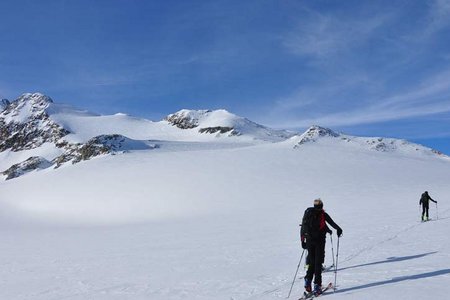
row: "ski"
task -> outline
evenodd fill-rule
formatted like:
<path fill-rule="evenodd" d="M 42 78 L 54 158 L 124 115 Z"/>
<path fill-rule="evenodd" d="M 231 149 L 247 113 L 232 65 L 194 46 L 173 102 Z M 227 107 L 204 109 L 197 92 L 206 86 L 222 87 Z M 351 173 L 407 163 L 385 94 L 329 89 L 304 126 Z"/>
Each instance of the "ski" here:
<path fill-rule="evenodd" d="M 432 219 L 430 218 L 426 220 L 422 220 L 419 222 L 424 223 L 431 221 L 436 221 L 436 219 Z"/>
<path fill-rule="evenodd" d="M 305 291 L 303 294 L 304 295 L 297 300 L 303 300 L 312 299 L 312 298 L 314 295 L 314 293 L 312 292 L 309 293 Z"/>
<path fill-rule="evenodd" d="M 330 265 L 332 266 L 325 266 L 323 267 L 322 272 L 328 272 L 332 270 L 334 270 L 334 265 Z"/>
<path fill-rule="evenodd" d="M 322 293 L 319 295 L 315 295 L 314 292 L 309 293 L 305 292 L 304 293 L 302 297 L 297 300 L 306 300 L 313 299 L 319 297 L 328 290 L 332 288 L 333 286 L 331 282 L 326 286 L 326 287 L 322 289 Z"/>
<path fill-rule="evenodd" d="M 322 289 L 322 293 L 321 294 L 316 296 L 317 295 L 313 295 L 312 299 L 313 298 L 319 297 L 321 296 L 328 290 L 332 288 L 333 288 L 333 284 L 330 282 L 326 287 Z"/>

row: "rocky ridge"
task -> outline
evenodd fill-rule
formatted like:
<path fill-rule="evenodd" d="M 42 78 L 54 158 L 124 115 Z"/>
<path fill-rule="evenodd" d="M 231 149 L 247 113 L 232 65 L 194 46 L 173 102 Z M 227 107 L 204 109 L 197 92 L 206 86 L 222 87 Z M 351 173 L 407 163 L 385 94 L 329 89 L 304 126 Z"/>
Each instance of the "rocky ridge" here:
<path fill-rule="evenodd" d="M 152 144 L 141 141 L 136 141 L 121 135 L 115 134 L 103 135 L 97 136 L 84 143 L 71 144 L 66 142 L 62 145 L 66 150 L 63 154 L 55 158 L 52 162 L 56 168 L 60 167 L 63 163 L 71 162 L 74 164 L 82 161 L 91 159 L 91 158 L 102 155 L 110 154 L 114 155 L 118 153 L 124 153 L 130 150 L 135 150 L 154 149 L 160 147 L 156 144 Z"/>
<path fill-rule="evenodd" d="M 181 129 L 192 129 L 198 127 L 200 119 L 206 116 L 213 111 L 209 110 L 200 110 L 196 111 L 183 109 L 175 113 L 168 115 L 163 119 L 168 122 L 172 125 L 177 127 Z"/>
<path fill-rule="evenodd" d="M 312 142 L 316 142 L 319 138 L 330 137 L 334 138 L 340 136 L 339 134 L 335 132 L 330 129 L 314 125 L 307 129 L 303 134 L 299 136 L 299 140 L 295 146 L 295 148 L 296 148 L 306 143 Z"/>
<path fill-rule="evenodd" d="M 168 122 L 168 123 L 181 129 L 191 129 L 198 128 L 198 133 L 216 134 L 214 133 L 223 134 L 228 133 L 229 136 L 233 136 L 242 135 L 232 126 L 202 126 L 202 121 L 203 121 L 218 111 L 204 110 L 190 110 L 184 109 L 172 114 L 168 115 L 164 120 Z M 220 110 L 221 113 L 228 114 L 234 117 L 235 116 L 224 110 Z"/>
<path fill-rule="evenodd" d="M 14 178 L 18 177 L 35 170 L 44 169 L 48 168 L 53 164 L 44 158 L 36 156 L 33 157 L 31 157 L 20 163 L 12 165 L 12 166 L 3 172 L 1 174 L 5 176 L 5 180 L 13 179 Z"/>
<path fill-rule="evenodd" d="M 351 136 L 335 132 L 330 129 L 315 125 L 312 126 L 299 136 L 294 137 L 295 143 L 294 148 L 299 149 L 302 145 L 319 142 L 327 139 L 331 139 L 359 146 L 365 149 L 381 152 L 418 152 L 422 152 L 431 155 L 436 155 L 447 158 L 447 156 L 440 152 L 430 148 L 428 148 L 418 144 L 412 143 L 402 139 L 375 137 L 361 137 Z"/>
<path fill-rule="evenodd" d="M 66 118 L 71 118 L 78 113 L 64 105 L 64 111 L 70 113 L 54 116 L 62 109 L 51 98 L 39 93 L 23 95 L 11 102 L 5 99 L 0 102 L 0 156 L 6 151 L 26 153 L 30 151 L 29 157 L 22 161 L 12 161 L 2 173 L 7 180 L 20 176 L 33 170 L 49 168 L 57 168 L 67 163 L 74 164 L 103 155 L 112 155 L 133 150 L 155 149 L 160 145 L 144 140 L 133 140 L 121 134 L 117 134 L 118 126 L 108 127 L 102 131 L 98 130 L 82 139 L 84 143 L 70 137 L 78 134 L 70 130 L 88 119 L 81 119 L 66 128 L 61 124 L 68 124 Z M 170 128 L 171 137 L 181 133 L 182 138 L 194 136 L 194 142 L 199 137 L 206 137 L 206 141 L 213 141 L 208 135 L 225 140 L 237 141 L 274 142 L 286 142 L 295 149 L 299 149 L 311 143 L 321 143 L 325 141 L 333 141 L 330 145 L 349 144 L 366 149 L 381 152 L 406 152 L 411 153 L 418 152 L 448 158 L 444 154 L 426 147 L 403 140 L 384 138 L 367 138 L 351 136 L 337 133 L 330 129 L 318 126 L 312 126 L 302 134 L 281 130 L 274 130 L 233 114 L 225 110 L 182 110 L 167 116 L 163 121 L 152 123 L 146 123 L 137 129 L 124 131 L 125 135 L 132 134 L 138 130 L 160 133 Z M 32 150 L 41 148 L 44 144 L 53 148 L 55 154 L 39 156 Z M 89 128 L 94 128 L 99 120 L 89 114 L 89 119 L 94 119 Z M 129 123 L 120 123 L 126 127 Z M 176 127 L 175 132 L 171 127 Z M 146 139 L 145 135 L 140 138 Z M 150 128 L 146 126 L 155 126 Z"/>
<path fill-rule="evenodd" d="M 240 117 L 229 112 L 223 109 L 215 110 L 190 110 L 184 109 L 169 115 L 163 120 L 174 126 L 175 126 L 183 130 L 195 130 L 201 134 L 216 134 L 216 136 L 221 136 L 223 135 L 228 137 L 241 136 L 253 137 L 254 140 L 269 141 L 273 142 L 282 141 L 295 135 L 295 133 L 284 130 L 274 130 L 251 121 L 246 118 Z"/>
<path fill-rule="evenodd" d="M 10 103 L 8 99 L 1 99 L 0 102 L 0 111 L 3 111 Z"/>
<path fill-rule="evenodd" d="M 94 137 L 85 143 L 70 143 L 62 139 L 72 132 L 51 120 L 47 110 L 53 103 L 51 98 L 39 93 L 32 94 L 24 94 L 12 102 L 2 99 L 3 109 L 0 114 L 0 153 L 7 150 L 14 152 L 36 149 L 46 143 L 50 143 L 63 150 L 63 153 L 49 161 L 43 157 L 33 156 L 21 162 L 14 164 L 6 170 L 2 172 L 6 180 L 18 177 L 36 169 L 43 169 L 51 167 L 58 168 L 63 164 L 69 162 L 73 164 L 101 155 L 114 154 L 127 151 L 131 149 L 148 149 L 157 147 L 156 145 L 150 144 L 140 141 L 134 141 L 119 134 L 102 135 Z"/>
<path fill-rule="evenodd" d="M 56 144 L 60 139 L 70 133 L 70 132 L 51 120 L 46 110 L 53 102 L 50 97 L 37 93 L 33 94 L 24 94 L 16 100 L 6 105 L 0 115 L 0 152 L 10 149 L 14 151 L 30 150 L 38 147 L 45 143 L 52 143 Z"/>

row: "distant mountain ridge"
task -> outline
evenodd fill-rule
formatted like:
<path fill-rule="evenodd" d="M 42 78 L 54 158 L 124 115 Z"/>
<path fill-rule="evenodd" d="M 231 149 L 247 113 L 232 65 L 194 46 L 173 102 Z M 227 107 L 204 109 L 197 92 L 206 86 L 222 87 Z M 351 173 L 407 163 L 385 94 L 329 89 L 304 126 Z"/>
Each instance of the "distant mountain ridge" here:
<path fill-rule="evenodd" d="M 38 147 L 45 143 L 52 143 L 56 144 L 63 137 L 69 133 L 63 127 L 51 120 L 46 109 L 53 103 L 52 99 L 47 96 L 36 93 L 34 94 L 24 94 L 20 97 L 12 102 L 6 101 L 4 108 L 0 114 L 0 152 L 9 149 L 13 151 L 17 151 L 33 149 Z"/>
<path fill-rule="evenodd" d="M 312 126 L 303 133 L 272 129 L 231 113 L 225 110 L 192 110 L 184 109 L 169 115 L 159 122 L 135 118 L 122 114 L 103 116 L 77 109 L 67 105 L 57 104 L 49 97 L 40 93 L 25 93 L 12 102 L 2 99 L 0 109 L 0 159 L 4 157 L 0 170 L 6 179 L 11 179 L 38 169 L 57 168 L 67 163 L 75 164 L 101 155 L 114 154 L 137 150 L 150 150 L 159 148 L 163 142 L 185 142 L 253 144 L 287 142 L 293 149 L 298 149 L 308 144 L 320 143 L 341 144 L 346 144 L 365 149 L 383 152 L 420 153 L 445 157 L 442 153 L 404 140 L 381 138 L 361 138 L 337 133 L 330 129 L 318 126 Z"/>
<path fill-rule="evenodd" d="M 444 154 L 438 151 L 421 145 L 409 142 L 403 139 L 386 138 L 382 137 L 358 137 L 334 132 L 333 130 L 315 125 L 312 126 L 302 134 L 293 138 L 295 142 L 294 148 L 299 148 L 304 144 L 317 142 L 321 140 L 331 140 L 336 143 L 346 144 L 380 152 L 400 152 L 408 154 L 419 152 L 428 155 L 436 155 L 442 157 L 446 157 Z"/>
<path fill-rule="evenodd" d="M 274 130 L 246 119 L 233 114 L 223 109 L 213 111 L 209 110 L 190 110 L 184 109 L 172 114 L 168 115 L 164 120 L 181 129 L 191 129 L 198 128 L 198 133 L 206 133 L 213 134 L 217 133 L 224 134 L 228 136 L 236 136 L 247 135 L 252 136 L 256 139 L 271 141 L 279 141 L 293 136 L 295 133 L 282 130 Z"/>

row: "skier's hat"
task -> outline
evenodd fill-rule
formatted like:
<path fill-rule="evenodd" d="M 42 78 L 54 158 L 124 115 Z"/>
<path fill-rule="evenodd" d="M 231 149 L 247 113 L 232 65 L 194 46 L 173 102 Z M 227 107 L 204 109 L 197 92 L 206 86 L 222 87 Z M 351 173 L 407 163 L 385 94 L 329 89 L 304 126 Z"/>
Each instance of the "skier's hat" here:
<path fill-rule="evenodd" d="M 323 208 L 323 201 L 319 198 L 318 198 L 314 200 L 314 207 L 317 208 L 321 208 L 319 209 Z"/>

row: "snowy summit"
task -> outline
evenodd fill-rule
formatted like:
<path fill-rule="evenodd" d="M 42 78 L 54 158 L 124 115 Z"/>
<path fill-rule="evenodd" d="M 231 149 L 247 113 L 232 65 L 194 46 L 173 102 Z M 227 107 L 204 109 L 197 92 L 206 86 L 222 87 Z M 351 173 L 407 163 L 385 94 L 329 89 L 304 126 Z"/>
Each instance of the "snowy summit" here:
<path fill-rule="evenodd" d="M 332 299 L 411 299 L 430 296 L 445 300 L 448 294 L 450 242 L 446 238 L 450 217 L 450 206 L 445 200 L 450 193 L 450 158 L 426 147 L 403 140 L 381 137 L 355 137 L 314 125 L 303 132 L 274 130 L 223 110 L 180 110 L 157 122 L 121 114 L 100 115 L 58 103 L 39 93 L 24 94 L 13 102 L 5 101 L 0 116 L 0 169 L 4 178 L 0 182 L 0 199 L 2 248 L 0 252 L 1 299 L 26 300 L 69 299 L 201 299 L 285 299 L 290 289 L 295 269 L 300 266 L 290 298 L 298 299 L 303 292 L 304 262 L 297 263 L 302 253 L 298 225 L 305 210 L 320 196 L 325 208 L 344 232 L 340 240 L 337 291 L 323 295 Z M 431 222 L 422 223 L 419 197 L 426 189 L 439 204 L 430 207 Z M 327 235 L 324 265 L 332 266 L 338 238 L 333 231 L 333 244 Z M 334 272 L 323 272 L 323 285 L 334 282 Z"/>
<path fill-rule="evenodd" d="M 394 139 L 372 138 L 359 138 L 336 133 L 329 129 L 314 125 L 302 134 L 283 130 L 274 130 L 233 114 L 225 110 L 190 110 L 184 109 L 169 115 L 161 121 L 157 122 L 134 118 L 120 113 L 109 116 L 101 116 L 61 104 L 55 104 L 51 98 L 39 93 L 26 93 L 10 103 L 5 100 L 3 109 L 0 114 L 0 123 L 2 127 L 2 134 L 0 142 L 0 150 L 5 158 L 1 166 L 6 179 L 11 179 L 35 170 L 50 167 L 57 168 L 69 162 L 74 164 L 100 155 L 122 153 L 134 150 L 151 150 L 159 147 L 168 142 L 190 142 L 217 143 L 248 144 L 273 143 L 287 141 L 294 142 L 294 149 L 308 143 L 322 141 L 332 137 L 331 146 L 346 143 L 379 151 L 400 152 L 410 152 L 419 151 L 425 154 L 440 154 L 432 150 L 422 146 Z M 44 164 L 35 161 L 45 162 Z"/>

